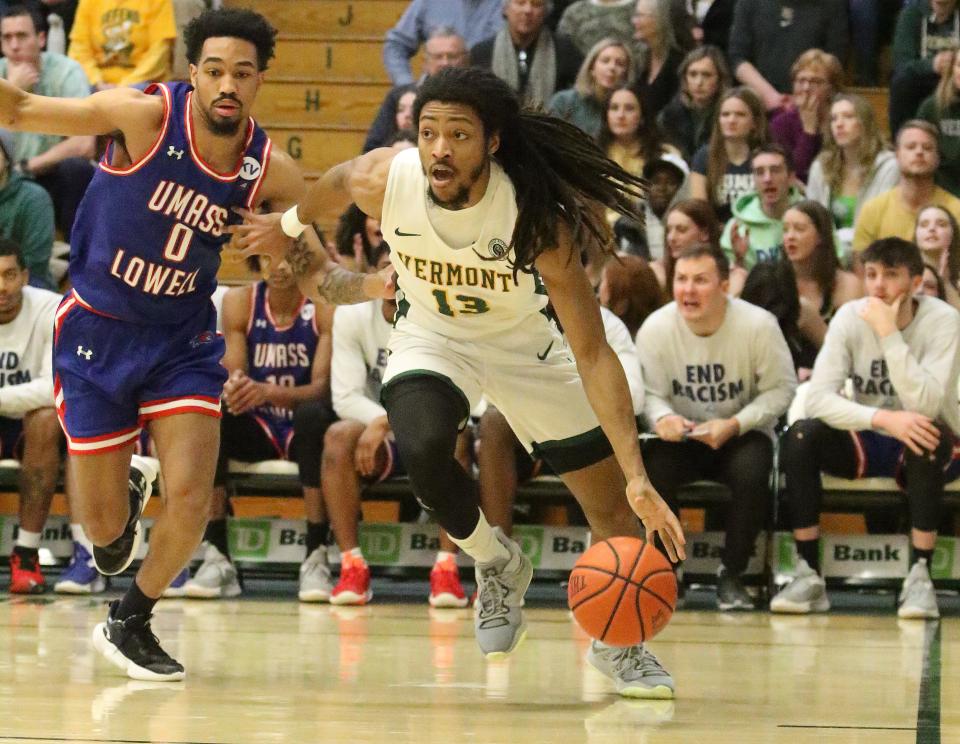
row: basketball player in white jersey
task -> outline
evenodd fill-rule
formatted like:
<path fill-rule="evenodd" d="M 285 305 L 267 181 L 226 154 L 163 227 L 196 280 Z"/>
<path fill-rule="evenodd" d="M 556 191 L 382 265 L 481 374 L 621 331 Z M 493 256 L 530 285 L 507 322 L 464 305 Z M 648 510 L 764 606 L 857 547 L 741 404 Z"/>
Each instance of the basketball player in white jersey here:
<path fill-rule="evenodd" d="M 418 150 L 376 150 L 329 170 L 310 189 L 298 206 L 281 215 L 246 215 L 246 224 L 233 229 L 241 248 L 278 259 L 286 254 L 307 295 L 339 303 L 362 298 L 364 277 L 328 276 L 320 254 L 291 250 L 290 240 L 320 215 L 353 200 L 366 214 L 380 219 L 397 275 L 397 321 L 390 342 L 382 399 L 415 495 L 475 563 L 478 588 L 475 621 L 478 644 L 489 659 L 511 653 L 523 637 L 522 600 L 533 570 L 517 544 L 489 526 L 479 507 L 476 485 L 453 459 L 457 432 L 483 393 L 498 407 L 528 451 L 546 460 L 580 502 L 596 538 L 640 534 L 635 512 L 673 560 L 684 557 L 681 525 L 649 482 L 642 461 L 628 385 L 620 363 L 606 341 L 596 298 L 580 260 L 581 250 L 611 250 L 601 206 L 641 219 L 632 206 L 643 193 L 641 181 L 608 160 L 580 130 L 545 114 L 522 111 L 512 90 L 490 72 L 453 67 L 430 77 L 419 90 L 413 116 L 418 125 Z M 643 646 L 622 649 L 593 642 L 588 660 L 613 679 L 621 695 L 636 697 L 673 697 L 673 679 Z M 560 333 L 544 312 L 548 294 L 565 334 Z"/>

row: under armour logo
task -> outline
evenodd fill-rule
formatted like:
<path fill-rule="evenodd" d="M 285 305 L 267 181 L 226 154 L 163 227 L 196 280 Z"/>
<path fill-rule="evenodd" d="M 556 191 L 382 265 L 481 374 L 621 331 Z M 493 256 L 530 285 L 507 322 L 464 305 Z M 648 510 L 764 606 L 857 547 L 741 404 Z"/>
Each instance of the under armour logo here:
<path fill-rule="evenodd" d="M 77 355 L 84 357 L 88 361 L 91 359 L 93 352 L 92 350 L 85 350 L 82 345 L 78 345 L 77 351 Z"/>
<path fill-rule="evenodd" d="M 175 149 L 174 145 L 170 145 L 166 153 L 168 157 L 176 157 L 179 161 L 182 157 L 185 151 Z"/>

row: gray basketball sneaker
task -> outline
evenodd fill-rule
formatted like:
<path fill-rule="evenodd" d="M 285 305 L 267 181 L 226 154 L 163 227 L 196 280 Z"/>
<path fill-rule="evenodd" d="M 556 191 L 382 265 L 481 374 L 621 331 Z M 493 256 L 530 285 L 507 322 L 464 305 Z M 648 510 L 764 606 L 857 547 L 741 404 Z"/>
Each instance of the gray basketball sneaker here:
<path fill-rule="evenodd" d="M 754 605 L 753 599 L 744 586 L 740 575 L 728 572 L 725 567 L 721 566 L 718 575 L 717 591 L 718 609 L 722 611 L 754 610 Z"/>
<path fill-rule="evenodd" d="M 142 534 L 141 517 L 146 505 L 150 498 L 153 490 L 153 484 L 159 473 L 151 460 L 134 454 L 130 463 L 128 487 L 130 514 L 124 532 L 109 545 L 101 547 L 94 545 L 92 556 L 97 569 L 102 575 L 110 576 L 122 573 L 133 561 L 140 547 L 143 538 Z"/>
<path fill-rule="evenodd" d="M 915 562 L 904 582 L 898 600 L 900 604 L 898 611 L 898 617 L 905 619 L 936 619 L 940 617 L 935 591 L 929 572 L 926 560 L 921 558 Z"/>
<path fill-rule="evenodd" d="M 237 570 L 230 560 L 211 544 L 207 544 L 203 561 L 192 578 L 184 585 L 184 596 L 191 598 L 209 599 L 218 598 L 229 598 L 239 596 L 242 591 L 238 578 Z"/>
<path fill-rule="evenodd" d="M 654 655 L 641 644 L 625 648 L 609 646 L 594 639 L 587 654 L 587 661 L 596 669 L 613 680 L 617 691 L 622 696 L 631 698 L 654 699 L 673 699 L 675 690 L 673 678 L 663 667 Z"/>
<path fill-rule="evenodd" d="M 328 564 L 326 548 L 321 547 L 315 549 L 300 566 L 299 573 L 299 584 L 298 597 L 300 602 L 328 602 L 333 589 L 332 575 Z"/>
<path fill-rule="evenodd" d="M 806 614 L 812 612 L 826 612 L 831 608 L 826 592 L 825 581 L 802 559 L 798 559 L 797 574 L 770 602 L 770 608 L 772 612 L 792 614 Z"/>
<path fill-rule="evenodd" d="M 494 528 L 495 536 L 510 551 L 510 558 L 489 563 L 476 563 L 475 572 L 478 593 L 474 611 L 475 628 L 478 644 L 487 659 L 495 660 L 504 657 L 515 649 L 525 635 L 526 630 L 522 615 L 523 597 L 532 579 L 533 568 L 531 562 L 522 552 L 518 544 L 505 536 L 499 528 Z"/>

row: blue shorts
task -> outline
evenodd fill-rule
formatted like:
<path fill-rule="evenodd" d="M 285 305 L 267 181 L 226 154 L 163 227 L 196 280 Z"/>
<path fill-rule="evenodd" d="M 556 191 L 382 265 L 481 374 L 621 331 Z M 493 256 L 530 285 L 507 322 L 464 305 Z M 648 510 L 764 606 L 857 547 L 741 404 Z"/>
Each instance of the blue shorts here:
<path fill-rule="evenodd" d="M 876 477 L 885 477 L 894 478 L 902 489 L 905 488 L 904 474 L 903 469 L 906 445 L 896 438 L 871 430 L 849 432 L 853 439 L 857 457 L 857 478 Z M 944 467 L 946 484 L 960 477 L 960 442 L 948 430 L 944 432 L 941 424 L 942 435 L 950 436 L 953 441 L 952 454 Z"/>
<path fill-rule="evenodd" d="M 97 312 L 72 292 L 66 295 L 56 314 L 54 349 L 54 389 L 57 409 L 71 455 L 96 454 L 124 447 L 138 440 L 144 421 L 188 412 L 220 417 L 220 400 L 227 373 L 220 363 L 226 348 L 222 336 L 216 332 L 216 312 L 211 302 L 206 310 L 178 325 L 148 326 L 127 322 Z"/>

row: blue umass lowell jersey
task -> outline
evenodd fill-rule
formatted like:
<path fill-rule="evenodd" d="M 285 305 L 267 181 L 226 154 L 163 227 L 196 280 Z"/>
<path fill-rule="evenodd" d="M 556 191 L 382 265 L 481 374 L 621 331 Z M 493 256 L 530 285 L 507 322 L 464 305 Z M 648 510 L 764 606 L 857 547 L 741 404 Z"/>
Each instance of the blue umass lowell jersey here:
<path fill-rule="evenodd" d="M 71 236 L 70 276 L 80 301 L 95 311 L 123 320 L 150 325 L 179 325 L 203 310 L 215 288 L 221 248 L 230 240 L 223 227 L 240 219 L 232 210 L 235 206 L 252 208 L 269 163 L 271 141 L 252 119 L 248 120 L 244 151 L 232 173 L 219 173 L 203 161 L 195 145 L 190 114 L 192 87 L 187 83 L 153 84 L 145 92 L 163 97 L 165 113 L 162 130 L 151 149 L 141 160 L 123 169 L 111 165 L 115 144 L 110 144 L 81 202 Z"/>
<path fill-rule="evenodd" d="M 293 387 L 309 384 L 319 336 L 314 305 L 309 299 L 303 298 L 291 324 L 280 328 L 273 317 L 268 302 L 268 286 L 261 280 L 252 288 L 252 299 L 247 331 L 247 350 L 248 376 L 255 381 Z M 291 409 L 262 405 L 251 412 L 271 439 L 279 454 L 286 457 L 293 434 L 293 413 Z"/>

